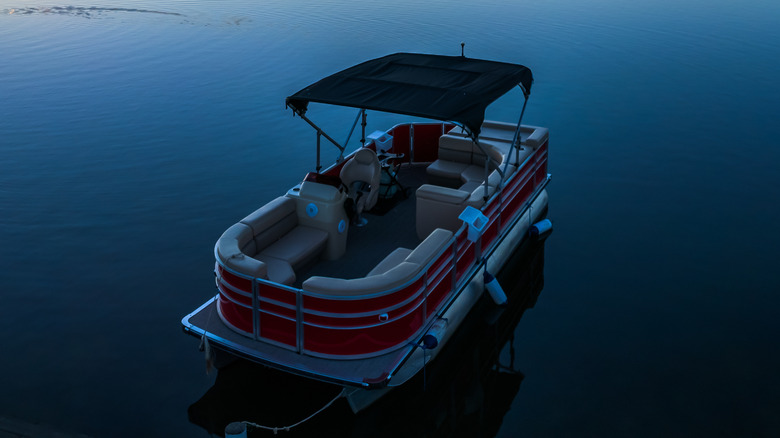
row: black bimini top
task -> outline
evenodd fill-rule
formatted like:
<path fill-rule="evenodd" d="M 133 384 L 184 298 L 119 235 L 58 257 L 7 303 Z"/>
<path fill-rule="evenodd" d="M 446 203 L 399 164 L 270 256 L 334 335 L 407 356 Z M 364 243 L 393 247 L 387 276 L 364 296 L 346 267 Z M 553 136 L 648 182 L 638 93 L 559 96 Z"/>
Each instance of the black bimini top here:
<path fill-rule="evenodd" d="M 458 122 L 478 135 L 483 121 L 486 107 L 517 85 L 521 87 L 527 100 L 533 80 L 531 70 L 521 65 L 467 58 L 462 56 L 449 56 L 403 53 L 397 53 L 362 63 L 322 79 L 287 98 L 286 103 L 297 112 L 305 113 L 309 102 L 315 102 L 402 114 L 438 120 Z"/>

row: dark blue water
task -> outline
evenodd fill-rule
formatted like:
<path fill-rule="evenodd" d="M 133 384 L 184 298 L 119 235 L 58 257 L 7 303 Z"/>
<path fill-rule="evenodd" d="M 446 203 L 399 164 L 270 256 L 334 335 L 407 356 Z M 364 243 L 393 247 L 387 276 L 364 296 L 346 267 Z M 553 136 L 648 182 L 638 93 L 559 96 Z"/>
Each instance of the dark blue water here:
<path fill-rule="evenodd" d="M 314 133 L 284 108 L 284 97 L 338 69 L 395 51 L 458 54 L 463 40 L 469 56 L 529 65 L 536 78 L 524 122 L 550 127 L 550 214 L 557 228 L 545 246 L 543 291 L 514 329 L 515 366 L 526 376 L 483 433 L 507 436 L 777 436 L 780 432 L 779 274 L 777 270 L 780 209 L 780 125 L 776 122 L 780 97 L 780 4 L 773 1 L 656 1 L 637 4 L 607 0 L 592 2 L 360 2 L 142 1 L 42 5 L 4 0 L 0 6 L 0 294 L 0 415 L 94 436 L 208 436 L 208 431 L 188 419 L 188 407 L 213 388 L 215 375 L 206 376 L 196 340 L 182 335 L 178 321 L 213 294 L 213 244 L 227 226 L 292 185 L 314 166 Z M 345 138 L 354 113 L 322 110 L 311 115 L 339 139 Z M 499 101 L 487 116 L 510 121 L 517 118 L 516 98 Z M 400 119 L 370 113 L 369 130 L 386 128 Z M 354 420 L 353 436 L 371 429 L 376 413 Z M 390 415 L 405 402 L 383 406 Z"/>

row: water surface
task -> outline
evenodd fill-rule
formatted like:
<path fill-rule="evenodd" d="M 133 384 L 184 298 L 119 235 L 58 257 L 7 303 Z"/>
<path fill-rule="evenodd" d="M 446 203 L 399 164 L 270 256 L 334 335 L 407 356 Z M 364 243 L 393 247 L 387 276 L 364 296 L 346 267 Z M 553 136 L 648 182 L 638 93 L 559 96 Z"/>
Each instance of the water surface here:
<path fill-rule="evenodd" d="M 514 329 L 515 363 L 525 378 L 489 431 L 500 436 L 776 436 L 780 431 L 777 332 L 780 276 L 776 270 L 780 189 L 777 112 L 780 41 L 780 6 L 774 1 L 657 1 L 635 4 L 607 0 L 588 2 L 429 2 L 173 1 L 42 4 L 4 1 L 0 7 L 0 278 L 3 364 L 0 368 L 0 415 L 96 436 L 207 436 L 206 430 L 188 420 L 188 409 L 215 383 L 215 375 L 206 376 L 196 340 L 181 334 L 178 321 L 213 294 L 213 244 L 226 227 L 294 184 L 314 166 L 314 133 L 284 108 L 284 98 L 321 77 L 358 62 L 397 51 L 458 54 L 463 40 L 467 56 L 521 63 L 533 69 L 535 80 L 524 122 L 550 127 L 550 214 L 557 228 L 546 244 L 543 292 Z M 339 139 L 345 138 L 353 112 L 320 108 L 311 116 Z M 491 107 L 488 117 L 511 121 L 518 117 L 517 95 Z M 368 130 L 383 129 L 399 121 L 395 116 L 371 113 Z"/>

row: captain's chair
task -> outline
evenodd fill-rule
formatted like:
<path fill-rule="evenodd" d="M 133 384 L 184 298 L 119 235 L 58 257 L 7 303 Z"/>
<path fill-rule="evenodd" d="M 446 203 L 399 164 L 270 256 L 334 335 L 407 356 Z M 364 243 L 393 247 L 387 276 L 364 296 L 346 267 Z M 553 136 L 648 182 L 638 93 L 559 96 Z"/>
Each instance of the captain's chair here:
<path fill-rule="evenodd" d="M 360 214 L 365 210 L 369 210 L 374 207 L 377 201 L 379 192 L 381 172 L 381 167 L 376 154 L 373 150 L 365 148 L 361 148 L 355 154 L 353 158 L 344 164 L 340 173 L 340 177 L 343 184 L 348 188 L 348 195 L 354 204 L 354 213 L 351 217 L 352 223 L 358 226 L 364 226 L 367 222 Z"/>

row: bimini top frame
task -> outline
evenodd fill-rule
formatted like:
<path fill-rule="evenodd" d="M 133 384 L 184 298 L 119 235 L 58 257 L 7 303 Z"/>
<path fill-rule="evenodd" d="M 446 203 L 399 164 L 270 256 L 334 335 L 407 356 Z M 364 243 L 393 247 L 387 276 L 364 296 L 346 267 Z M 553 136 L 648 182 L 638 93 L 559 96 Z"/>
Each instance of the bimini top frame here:
<path fill-rule="evenodd" d="M 407 53 L 397 53 L 364 62 L 327 77 L 286 98 L 286 105 L 317 130 L 319 157 L 319 139 L 323 135 L 343 153 L 346 145 L 342 145 L 326 134 L 305 116 L 310 102 L 359 108 L 363 117 L 363 126 L 365 130 L 365 110 L 374 110 L 451 122 L 461 126 L 477 144 L 487 106 L 516 86 L 520 87 L 524 94 L 523 112 L 530 93 L 533 78 L 530 69 L 522 65 L 468 58 L 464 56 L 449 56 Z M 361 140 L 365 142 L 365 131 Z"/>
<path fill-rule="evenodd" d="M 403 53 L 397 53 L 365 62 L 329 76 L 307 87 L 287 98 L 286 104 L 299 114 L 305 114 L 309 102 L 314 102 L 409 115 L 437 120 L 456 122 L 478 135 L 483 121 L 486 107 L 519 84 L 528 99 L 533 81 L 531 70 L 522 65 L 475 59 L 459 56 L 449 56 Z"/>

